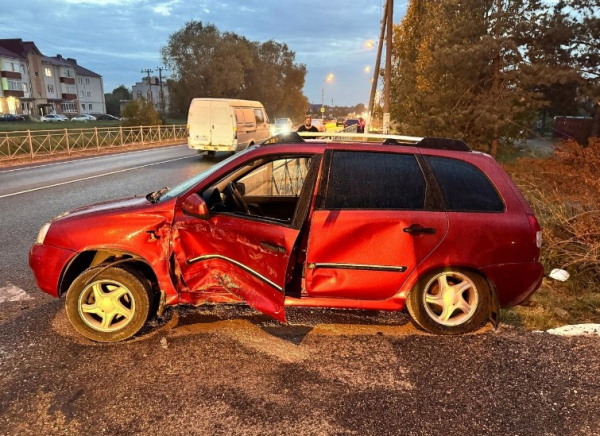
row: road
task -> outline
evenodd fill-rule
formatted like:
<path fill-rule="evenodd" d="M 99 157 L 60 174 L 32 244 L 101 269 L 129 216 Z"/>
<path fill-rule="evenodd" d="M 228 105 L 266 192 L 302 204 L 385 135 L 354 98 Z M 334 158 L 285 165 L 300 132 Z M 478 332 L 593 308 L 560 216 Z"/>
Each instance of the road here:
<path fill-rule="evenodd" d="M 27 264 L 27 252 L 41 226 L 52 217 L 80 205 L 147 192 L 182 181 L 214 163 L 180 146 L 79 160 L 0 170 L 0 208 L 2 212 L 0 298 L 0 434 L 58 433 L 125 434 L 465 434 L 598 434 L 600 430 L 600 340 L 592 338 L 563 338 L 507 326 L 494 333 L 488 328 L 474 334 L 457 337 L 435 337 L 416 330 L 404 313 L 293 309 L 288 312 L 289 324 L 283 325 L 244 306 L 178 308 L 143 330 L 135 339 L 117 344 L 94 344 L 75 334 L 67 322 L 62 303 L 37 291 Z"/>

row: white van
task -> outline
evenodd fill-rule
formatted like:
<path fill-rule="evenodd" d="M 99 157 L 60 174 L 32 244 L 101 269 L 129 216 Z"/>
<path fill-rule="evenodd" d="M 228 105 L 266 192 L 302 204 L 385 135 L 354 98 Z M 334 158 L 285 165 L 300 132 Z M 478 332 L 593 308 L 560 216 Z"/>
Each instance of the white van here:
<path fill-rule="evenodd" d="M 255 101 L 227 99 L 196 98 L 191 101 L 188 117 L 188 144 L 189 148 L 203 152 L 207 151 L 209 155 L 213 155 L 218 151 L 239 151 L 270 137 L 270 128 L 268 118 L 262 103 Z"/>

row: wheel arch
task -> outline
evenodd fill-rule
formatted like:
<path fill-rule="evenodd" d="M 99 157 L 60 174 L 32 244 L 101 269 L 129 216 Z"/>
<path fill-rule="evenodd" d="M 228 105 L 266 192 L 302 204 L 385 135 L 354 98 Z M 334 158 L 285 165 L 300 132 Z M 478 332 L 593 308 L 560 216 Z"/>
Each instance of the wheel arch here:
<path fill-rule="evenodd" d="M 411 292 L 413 291 L 422 279 L 424 277 L 430 274 L 436 274 L 449 269 L 456 269 L 476 274 L 483 278 L 486 282 L 488 286 L 488 290 L 490 294 L 490 303 L 488 319 L 496 330 L 499 324 L 500 306 L 496 285 L 481 269 L 471 265 L 460 265 L 442 265 L 434 266 L 422 271 L 419 271 L 413 279 L 409 286 L 400 292 L 400 295 L 406 300 Z"/>
<path fill-rule="evenodd" d="M 68 262 L 63 271 L 60 278 L 58 292 L 58 296 L 61 297 L 65 294 L 75 279 L 88 268 L 104 264 L 109 265 L 115 262 L 125 263 L 139 272 L 148 280 L 154 292 L 160 293 L 157 276 L 149 262 L 144 258 L 136 253 L 120 249 L 104 248 L 89 248 L 77 254 Z"/>

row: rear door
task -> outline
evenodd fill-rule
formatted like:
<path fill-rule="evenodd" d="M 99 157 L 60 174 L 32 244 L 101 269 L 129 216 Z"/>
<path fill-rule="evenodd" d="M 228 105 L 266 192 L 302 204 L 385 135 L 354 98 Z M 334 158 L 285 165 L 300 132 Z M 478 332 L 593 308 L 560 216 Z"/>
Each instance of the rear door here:
<path fill-rule="evenodd" d="M 190 127 L 190 143 L 196 145 L 209 145 L 211 142 L 211 102 L 207 100 L 198 100 L 192 102 L 188 115 L 189 121 L 188 123 Z"/>
<path fill-rule="evenodd" d="M 435 201 L 431 198 L 436 194 L 428 184 L 415 155 L 395 153 L 363 151 L 337 151 L 327 150 L 316 208 L 311 217 L 306 266 L 306 291 L 310 297 L 338 298 L 376 300 L 388 299 L 395 295 L 415 267 L 440 243 L 447 233 L 447 214 L 442 211 L 428 210 Z"/>
<path fill-rule="evenodd" d="M 233 144 L 234 136 L 233 126 L 234 128 L 234 122 L 232 110 L 228 102 L 215 100 L 211 102 L 211 126 L 212 136 L 211 141 L 213 146 L 230 146 Z"/>

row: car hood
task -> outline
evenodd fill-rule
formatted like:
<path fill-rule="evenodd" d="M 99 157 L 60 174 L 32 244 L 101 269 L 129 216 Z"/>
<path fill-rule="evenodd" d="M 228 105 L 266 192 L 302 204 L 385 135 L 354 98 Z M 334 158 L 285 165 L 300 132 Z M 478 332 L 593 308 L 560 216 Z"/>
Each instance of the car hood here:
<path fill-rule="evenodd" d="M 85 216 L 124 213 L 139 212 L 148 209 L 152 209 L 156 204 L 151 203 L 143 196 L 135 196 L 114 200 L 106 201 L 80 207 L 64 213 L 55 218 L 56 221 L 65 218 L 79 218 Z"/>

